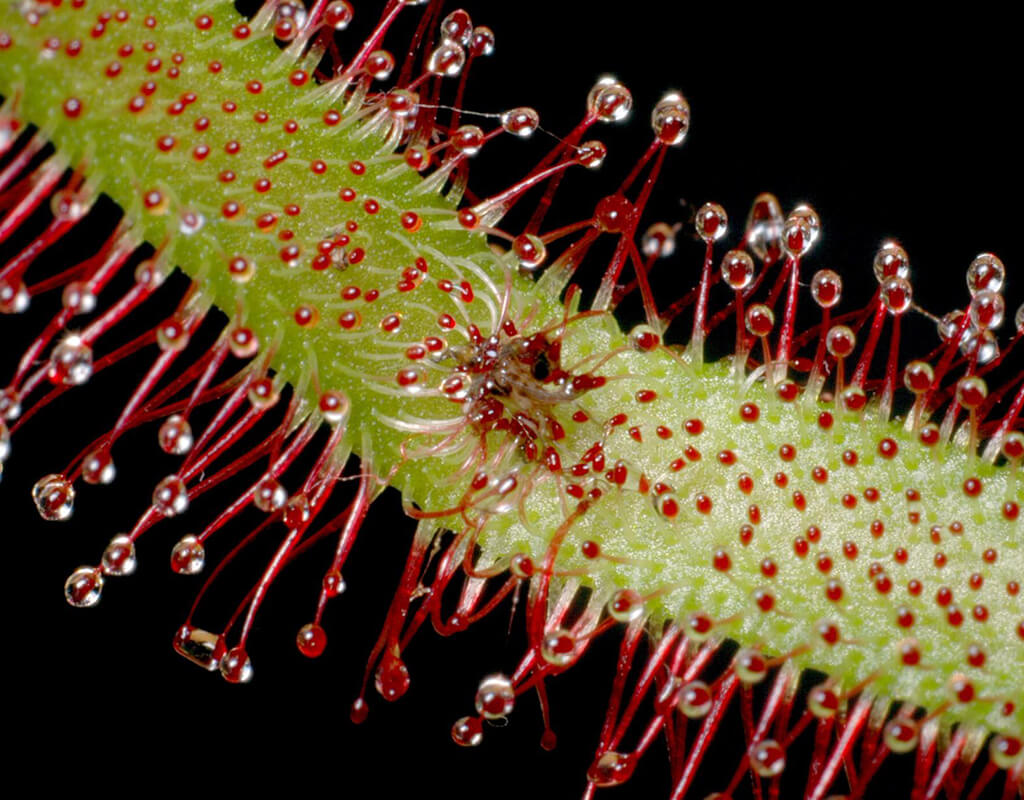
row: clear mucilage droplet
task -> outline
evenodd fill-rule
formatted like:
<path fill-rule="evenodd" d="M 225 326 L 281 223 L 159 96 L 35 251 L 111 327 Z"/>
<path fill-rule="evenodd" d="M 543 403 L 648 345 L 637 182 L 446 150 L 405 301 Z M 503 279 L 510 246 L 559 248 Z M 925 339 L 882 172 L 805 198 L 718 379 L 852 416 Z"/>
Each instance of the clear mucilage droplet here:
<path fill-rule="evenodd" d="M 694 680 L 683 686 L 679 696 L 678 705 L 679 710 L 687 717 L 691 719 L 701 719 L 709 713 L 713 703 L 713 695 L 709 686 L 704 681 Z"/>
<path fill-rule="evenodd" d="M 175 636 L 173 644 L 175 651 L 193 663 L 211 672 L 217 671 L 225 649 L 222 636 L 186 624 L 179 629 Z"/>
<path fill-rule="evenodd" d="M 876 279 L 880 284 L 889 278 L 899 278 L 906 279 L 909 275 L 909 258 L 904 248 L 894 241 L 884 243 L 876 253 L 873 262 L 873 269 Z"/>
<path fill-rule="evenodd" d="M 158 433 L 158 440 L 160 448 L 166 453 L 173 455 L 185 455 L 191 450 L 194 441 L 191 427 L 186 419 L 179 415 L 172 415 L 163 422 Z"/>
<path fill-rule="evenodd" d="M 778 258 L 782 250 L 781 242 L 784 222 L 781 206 L 775 196 L 769 193 L 763 193 L 756 198 L 747 219 L 745 234 L 748 247 L 761 261 Z"/>
<path fill-rule="evenodd" d="M 77 334 L 68 334 L 54 348 L 51 355 L 48 378 L 54 383 L 74 386 L 84 384 L 91 378 L 93 369 L 93 356 L 91 347 L 82 341 Z"/>
<path fill-rule="evenodd" d="M 153 506 L 157 512 L 166 517 L 172 517 L 184 513 L 188 507 L 188 494 L 185 484 L 178 475 L 170 475 L 159 483 L 153 493 L 152 502 Z"/>
<path fill-rule="evenodd" d="M 72 515 L 75 497 L 75 491 L 73 486 L 63 475 L 52 474 L 42 478 L 33 486 L 32 496 L 40 516 L 44 519 L 50 521 L 62 521 L 67 519 Z"/>
<path fill-rule="evenodd" d="M 515 692 L 511 680 L 503 674 L 495 674 L 484 677 L 479 686 L 475 698 L 475 706 L 478 713 L 486 719 L 494 720 L 506 718 L 513 711 L 515 700 Z"/>
<path fill-rule="evenodd" d="M 1001 260 L 992 253 L 981 253 L 973 260 L 967 271 L 966 278 L 969 291 L 973 295 L 983 291 L 992 291 L 997 292 L 1001 291 L 1005 278 L 1005 268 Z"/>
<path fill-rule="evenodd" d="M 282 484 L 274 478 L 269 476 L 262 479 L 257 485 L 253 494 L 253 504 L 259 509 L 267 513 L 272 513 L 281 509 L 287 501 L 288 495 Z"/>
<path fill-rule="evenodd" d="M 842 290 L 842 281 L 840 276 L 832 270 L 824 269 L 816 272 L 812 279 L 811 286 L 812 297 L 817 305 L 822 308 L 830 308 L 836 305 L 841 298 Z"/>
<path fill-rule="evenodd" d="M 633 100 L 631 93 L 625 86 L 610 76 L 606 76 L 599 79 L 589 92 L 586 105 L 588 113 L 602 122 L 616 122 L 625 119 L 629 114 L 632 108 Z"/>
<path fill-rule="evenodd" d="M 738 250 L 733 250 L 726 253 L 721 266 L 722 279 L 733 291 L 740 291 L 747 288 L 753 281 L 755 270 L 754 262 L 750 255 L 744 251 Z"/>
<path fill-rule="evenodd" d="M 554 666 L 565 666 L 571 663 L 574 659 L 576 651 L 576 641 L 570 632 L 564 629 L 557 629 L 545 635 L 542 642 L 541 655 L 545 661 Z"/>
<path fill-rule="evenodd" d="M 772 739 L 765 739 L 751 746 L 749 753 L 751 765 L 760 776 L 768 778 L 779 775 L 785 767 L 785 751 L 779 743 Z"/>
<path fill-rule="evenodd" d="M 654 107 L 651 115 L 651 124 L 654 134 L 662 144 L 670 146 L 679 146 L 684 142 L 689 130 L 691 117 L 689 104 L 682 95 L 676 92 L 671 92 L 662 97 Z"/>
<path fill-rule="evenodd" d="M 185 535 L 172 549 L 170 560 L 172 572 L 183 575 L 194 575 L 199 573 L 203 570 L 205 563 L 205 549 L 195 535 Z"/>
<path fill-rule="evenodd" d="M 128 535 L 120 534 L 113 538 L 104 551 L 102 556 L 101 565 L 103 573 L 110 576 L 124 576 L 132 574 L 136 568 L 136 557 L 134 543 Z"/>
<path fill-rule="evenodd" d="M 519 107 L 504 112 L 501 116 L 501 123 L 505 131 L 521 138 L 529 138 L 539 128 L 540 122 L 539 116 L 535 109 L 527 107 Z"/>
<path fill-rule="evenodd" d="M 101 570 L 91 566 L 83 566 L 75 570 L 67 579 L 64 587 L 65 599 L 70 605 L 80 608 L 93 607 L 100 601 L 104 581 Z"/>
<path fill-rule="evenodd" d="M 727 234 L 728 218 L 725 210 L 720 204 L 708 202 L 701 206 L 696 215 L 695 222 L 697 234 L 707 243 L 717 241 Z"/>

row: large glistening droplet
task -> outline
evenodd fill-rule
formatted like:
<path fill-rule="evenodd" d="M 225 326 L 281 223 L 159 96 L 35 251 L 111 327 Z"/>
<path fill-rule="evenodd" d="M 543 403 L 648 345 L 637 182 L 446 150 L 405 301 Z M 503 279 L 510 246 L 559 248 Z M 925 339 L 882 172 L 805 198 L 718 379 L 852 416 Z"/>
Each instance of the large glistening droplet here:
<path fill-rule="evenodd" d="M 500 719 L 505 717 L 513 711 L 515 700 L 515 692 L 511 681 L 507 676 L 500 674 L 495 674 L 484 677 L 479 686 L 475 698 L 475 704 L 477 712 L 487 719 Z"/>
<path fill-rule="evenodd" d="M 194 535 L 186 535 L 173 548 L 170 559 L 171 567 L 175 573 L 183 575 L 194 575 L 201 572 L 205 564 L 205 551 L 203 546 Z"/>
<path fill-rule="evenodd" d="M 114 537 L 105 549 L 101 559 L 103 573 L 112 576 L 124 576 L 133 573 L 136 568 L 136 559 L 134 543 L 129 536 L 121 534 Z"/>
<path fill-rule="evenodd" d="M 67 579 L 64 586 L 65 599 L 72 606 L 82 608 L 95 606 L 100 600 L 104 581 L 102 572 L 95 567 L 83 566 L 75 570 Z"/>
<path fill-rule="evenodd" d="M 50 521 L 62 521 L 67 519 L 72 515 L 75 493 L 73 486 L 63 475 L 52 474 L 39 479 L 32 489 L 32 496 L 40 516 L 44 519 Z"/>

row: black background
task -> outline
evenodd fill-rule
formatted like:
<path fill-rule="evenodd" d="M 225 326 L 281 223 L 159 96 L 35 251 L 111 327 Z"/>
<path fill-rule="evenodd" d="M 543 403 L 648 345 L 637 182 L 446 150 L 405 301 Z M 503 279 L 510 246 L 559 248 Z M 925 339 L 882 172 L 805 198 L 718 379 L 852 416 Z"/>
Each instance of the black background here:
<path fill-rule="evenodd" d="M 520 651 L 518 638 L 506 639 L 507 610 L 476 630 L 445 641 L 425 631 L 406 652 L 413 687 L 395 707 L 372 695 L 369 720 L 355 728 L 347 714 L 413 532 L 392 492 L 376 503 L 345 573 L 350 590 L 327 611 L 328 650 L 316 663 L 301 658 L 293 644 L 294 632 L 310 618 L 330 544 L 290 569 L 263 608 L 250 648 L 256 672 L 252 684 L 235 688 L 176 657 L 169 644 L 191 601 L 189 581 L 170 574 L 166 557 L 174 541 L 214 513 L 210 504 L 143 537 L 136 576 L 109 581 L 101 607 L 84 611 L 67 608 L 60 591 L 64 578 L 78 563 L 94 563 L 110 535 L 129 528 L 155 484 L 174 464 L 157 451 L 153 426 L 134 434 L 114 453 L 122 472 L 112 488 L 81 490 L 75 520 L 62 525 L 42 523 L 32 508 L 28 489 L 37 477 L 60 468 L 116 411 L 145 362 L 136 360 L 36 419 L 17 439 L 0 488 L 0 527 L 7 550 L 7 694 L 24 754 L 50 753 L 53 767 L 33 772 L 38 786 L 69 780 L 206 795 L 270 776 L 284 781 L 285 792 L 336 792 L 345 797 L 575 797 L 581 792 L 612 675 L 616 642 L 600 642 L 580 666 L 551 682 L 559 749 L 547 754 L 537 746 L 541 731 L 534 697 L 524 696 L 506 729 L 487 730 L 483 746 L 467 751 L 454 746 L 447 732 L 455 718 L 471 712 L 476 682 L 487 672 L 512 669 Z M 636 109 L 629 126 L 592 130 L 612 148 L 602 172 L 571 176 L 559 207 L 565 221 L 588 215 L 647 145 L 649 109 L 666 89 L 680 89 L 692 103 L 693 127 L 686 145 L 671 156 L 649 219 L 685 220 L 691 207 L 712 199 L 725 205 L 733 221 L 730 241 L 735 241 L 751 200 L 759 191 L 774 191 L 785 208 L 809 200 L 822 216 L 825 237 L 806 263 L 838 270 L 861 300 L 872 287 L 871 255 L 885 237 L 896 236 L 910 253 L 917 300 L 938 313 L 967 302 L 963 273 L 975 253 L 988 249 L 1002 256 L 1012 277 L 1007 299 L 1011 317 L 1020 303 L 1020 234 L 1019 76 L 1009 43 L 1010 23 L 977 4 L 961 17 L 895 17 L 891 10 L 790 4 L 749 11 L 724 4 L 674 4 L 643 0 L 603 8 L 593 2 L 523 1 L 467 4 L 475 22 L 496 29 L 497 52 L 477 68 L 466 106 L 488 112 L 524 103 L 536 106 L 547 129 L 566 133 L 579 118 L 592 80 L 611 72 L 635 91 Z M 529 168 L 528 153 L 541 153 L 551 142 L 507 142 L 483 152 L 474 166 L 478 192 L 496 191 Z M 657 270 L 658 295 L 671 299 L 696 281 L 700 248 L 691 243 Z M 656 744 L 631 784 L 613 792 L 619 798 L 667 797 L 667 768 Z M 0 367 L 8 374 L 18 347 L 46 318 L 38 311 L 0 327 Z M 699 797 L 729 780 L 735 761 L 710 759 Z M 239 577 L 220 588 L 227 603 L 237 598 L 250 579 Z M 356 6 L 363 24 L 373 12 Z"/>

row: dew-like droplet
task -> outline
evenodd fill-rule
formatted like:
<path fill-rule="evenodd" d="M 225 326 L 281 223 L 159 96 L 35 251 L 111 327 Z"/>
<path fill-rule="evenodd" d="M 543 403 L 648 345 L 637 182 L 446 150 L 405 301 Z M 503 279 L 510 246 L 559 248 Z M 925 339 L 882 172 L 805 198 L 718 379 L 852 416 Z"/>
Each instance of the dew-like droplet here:
<path fill-rule="evenodd" d="M 288 498 L 287 492 L 280 482 L 269 476 L 262 479 L 255 488 L 253 496 L 253 504 L 259 509 L 267 513 L 276 512 L 284 506 Z"/>
<path fill-rule="evenodd" d="M 271 378 L 263 378 L 253 382 L 249 389 L 247 394 L 251 405 L 256 409 L 266 410 L 272 408 L 278 401 L 280 396 L 277 386 Z"/>
<path fill-rule="evenodd" d="M 784 220 L 780 204 L 776 197 L 769 193 L 762 193 L 755 200 L 748 215 L 745 231 L 746 244 L 760 260 L 765 261 L 770 257 L 774 259 L 780 255 L 782 247 L 781 242 Z"/>
<path fill-rule="evenodd" d="M 480 57 L 489 56 L 493 54 L 496 41 L 495 35 L 492 29 L 486 26 L 478 26 L 474 28 L 469 47 L 470 53 L 476 57 Z"/>
<path fill-rule="evenodd" d="M 512 575 L 520 579 L 529 579 L 534 573 L 534 565 L 532 559 L 524 553 L 518 553 L 512 556 L 509 569 Z"/>
<path fill-rule="evenodd" d="M 194 575 L 199 573 L 203 570 L 205 563 L 205 549 L 196 536 L 190 534 L 185 536 L 177 542 L 171 552 L 170 561 L 171 568 L 175 573 L 183 575 Z"/>
<path fill-rule="evenodd" d="M 768 778 L 777 776 L 782 772 L 785 766 L 785 751 L 779 743 L 772 739 L 765 739 L 754 744 L 750 749 L 749 754 L 751 766 L 762 777 Z"/>
<path fill-rule="evenodd" d="M 101 447 L 87 454 L 82 463 L 82 477 L 85 482 L 92 485 L 106 485 L 112 483 L 116 476 L 116 468 L 109 451 Z"/>
<path fill-rule="evenodd" d="M 622 84 L 610 76 L 606 76 L 599 79 L 587 95 L 587 110 L 589 114 L 603 122 L 616 122 L 625 119 L 632 109 L 633 100 L 630 91 Z"/>
<path fill-rule="evenodd" d="M 194 441 L 191 426 L 183 416 L 175 414 L 167 418 L 160 427 L 158 434 L 159 446 L 164 452 L 173 455 L 183 455 L 188 453 L 192 448 Z"/>
<path fill-rule="evenodd" d="M 704 681 L 694 680 L 683 686 L 679 695 L 678 706 L 680 712 L 690 719 L 697 719 L 705 717 L 710 711 L 713 701 L 713 696 L 710 688 Z"/>
<path fill-rule="evenodd" d="M 661 343 L 661 337 L 655 329 L 648 325 L 644 324 L 638 324 L 629 332 L 629 340 L 631 348 L 637 352 L 650 352 L 657 348 Z"/>
<path fill-rule="evenodd" d="M 979 365 L 984 365 L 998 357 L 1000 351 L 998 339 L 990 329 L 979 330 L 975 329 L 967 332 L 961 342 L 960 350 L 963 355 L 974 358 Z"/>
<path fill-rule="evenodd" d="M 245 649 L 241 647 L 235 647 L 227 651 L 221 658 L 219 664 L 220 671 L 225 680 L 233 684 L 247 683 L 252 679 L 253 671 L 252 663 Z"/>
<path fill-rule="evenodd" d="M 162 264 L 156 261 L 150 259 L 142 262 L 137 266 L 134 275 L 135 281 L 139 286 L 154 290 L 163 284 L 167 277 L 167 273 Z"/>
<path fill-rule="evenodd" d="M 909 258 L 904 248 L 894 241 L 886 241 L 877 251 L 873 260 L 873 270 L 877 281 L 881 284 L 887 279 L 896 277 L 906 279 L 908 278 L 910 269 Z"/>
<path fill-rule="evenodd" d="M 75 496 L 74 486 L 62 475 L 56 473 L 42 477 L 33 487 L 32 496 L 39 514 L 44 519 L 50 521 L 62 521 L 67 519 L 72 515 Z"/>
<path fill-rule="evenodd" d="M 21 415 L 22 408 L 20 395 L 15 389 L 11 388 L 0 389 L 0 419 L 15 420 Z"/>
<path fill-rule="evenodd" d="M 96 297 L 85 282 L 75 281 L 68 284 L 62 292 L 62 306 L 73 314 L 89 314 L 95 309 Z"/>
<path fill-rule="evenodd" d="M 337 425 L 341 424 L 347 420 L 350 409 L 350 402 L 347 396 L 342 391 L 325 391 L 320 397 L 318 405 L 321 413 L 325 421 L 331 425 Z"/>
<path fill-rule="evenodd" d="M 182 514 L 187 510 L 189 502 L 186 486 L 178 475 L 170 475 L 165 478 L 157 485 L 152 497 L 152 505 L 156 511 L 165 517 L 171 517 Z"/>
<path fill-rule="evenodd" d="M 840 700 L 838 694 L 827 684 L 823 683 L 812 688 L 807 697 L 807 708 L 816 717 L 820 719 L 832 718 L 839 711 Z"/>
<path fill-rule="evenodd" d="M 233 356 L 240 359 L 246 359 L 251 358 L 259 352 L 260 344 L 258 337 L 251 329 L 239 327 L 231 330 L 228 336 L 229 348 Z"/>
<path fill-rule="evenodd" d="M 905 368 L 903 376 L 904 384 L 908 390 L 917 395 L 923 394 L 930 389 L 934 382 L 934 370 L 928 362 L 916 360 L 908 363 Z"/>
<path fill-rule="evenodd" d="M 82 193 L 65 188 L 54 193 L 50 200 L 51 211 L 55 219 L 59 221 L 72 222 L 80 220 L 89 210 L 90 204 L 87 197 Z"/>
<path fill-rule="evenodd" d="M 1005 301 L 1001 294 L 987 289 L 974 294 L 969 306 L 969 315 L 974 326 L 981 329 L 994 329 L 1000 327 L 1003 321 L 1005 312 Z"/>
<path fill-rule="evenodd" d="M 642 596 L 632 589 L 620 589 L 613 594 L 608 603 L 609 615 L 618 622 L 628 623 L 640 618 L 644 612 L 644 602 Z"/>
<path fill-rule="evenodd" d="M 954 310 L 944 315 L 937 323 L 937 330 L 942 340 L 948 342 L 955 336 L 960 329 L 963 319 L 964 312 L 958 310 Z M 965 338 L 967 334 L 966 330 L 963 334 Z"/>
<path fill-rule="evenodd" d="M 822 308 L 830 308 L 835 306 L 841 298 L 842 288 L 842 281 L 840 276 L 832 270 L 824 269 L 816 272 L 812 278 L 811 287 L 811 294 L 816 304 Z"/>
<path fill-rule="evenodd" d="M 895 316 L 901 315 L 911 308 L 913 296 L 913 291 L 910 283 L 902 277 L 891 277 L 885 279 L 881 286 L 881 300 L 889 313 Z"/>
<path fill-rule="evenodd" d="M 570 632 L 560 628 L 545 635 L 542 641 L 541 654 L 545 661 L 554 666 L 565 666 L 573 662 L 576 652 L 576 640 Z"/>
<path fill-rule="evenodd" d="M 761 682 L 768 674 L 768 662 L 763 654 L 753 648 L 741 648 L 736 654 L 734 661 L 734 669 L 737 676 L 744 684 L 755 684 Z"/>
<path fill-rule="evenodd" d="M 988 395 L 988 388 L 985 380 L 975 375 L 962 378 L 957 382 L 956 389 L 956 397 L 961 406 L 968 409 L 973 409 L 979 407 L 984 401 Z"/>
<path fill-rule="evenodd" d="M 748 308 L 745 316 L 746 328 L 752 335 L 760 337 L 767 336 L 773 328 L 775 320 L 774 313 L 771 308 L 763 304 L 754 304 Z"/>
<path fill-rule="evenodd" d="M 396 701 L 406 693 L 410 684 L 410 678 L 407 667 L 399 657 L 389 653 L 384 656 L 375 674 L 375 688 L 382 697 L 390 702 Z"/>
<path fill-rule="evenodd" d="M 852 352 L 856 345 L 856 336 L 852 330 L 848 327 L 843 325 L 839 325 L 831 327 L 826 336 L 826 347 L 831 355 L 838 358 L 847 358 Z"/>
<path fill-rule="evenodd" d="M 466 716 L 457 720 L 453 725 L 451 731 L 451 736 L 454 742 L 459 745 L 465 747 L 473 747 L 477 746 L 482 742 L 483 736 L 482 724 L 480 718 Z"/>
<path fill-rule="evenodd" d="M 534 234 L 521 234 L 514 239 L 512 247 L 519 261 L 520 266 L 523 270 L 532 271 L 543 264 L 547 256 L 547 249 L 542 239 Z"/>
<path fill-rule="evenodd" d="M 1015 315 L 1015 326 L 1018 333 L 1024 333 L 1024 303 L 1022 303 Z"/>
<path fill-rule="evenodd" d="M 692 640 L 698 642 L 703 642 L 710 638 L 714 629 L 714 621 L 706 612 L 698 611 L 688 615 L 684 622 L 684 627 L 687 637 Z"/>
<path fill-rule="evenodd" d="M 185 349 L 189 342 L 189 333 L 181 321 L 174 318 L 170 318 L 161 323 L 157 328 L 157 344 L 163 352 L 179 352 Z"/>
<path fill-rule="evenodd" d="M 299 492 L 286 501 L 283 512 L 283 522 L 289 528 L 294 530 L 300 528 L 309 521 L 312 515 L 312 508 L 308 497 L 304 492 Z"/>
<path fill-rule="evenodd" d="M 989 746 L 989 751 L 992 762 L 1002 769 L 1010 770 L 1019 764 L 1024 754 L 1024 748 L 1020 739 L 1006 735 L 997 734 L 992 739 Z"/>
<path fill-rule="evenodd" d="M 501 124 L 505 131 L 521 138 L 530 138 L 540 126 L 540 117 L 535 109 L 528 107 L 519 107 L 505 111 L 501 115 Z"/>
<path fill-rule="evenodd" d="M 471 16 L 463 9 L 455 9 L 446 16 L 440 26 L 440 32 L 443 39 L 459 43 L 464 46 L 469 46 L 473 30 Z"/>
<path fill-rule="evenodd" d="M 752 283 L 755 272 L 755 267 L 752 257 L 744 251 L 738 250 L 731 250 L 725 254 L 721 267 L 721 271 L 724 282 L 735 291 L 740 291 L 747 288 Z"/>
<path fill-rule="evenodd" d="M 101 563 L 103 574 L 110 576 L 124 576 L 132 574 L 135 570 L 137 564 L 134 543 L 128 535 L 120 534 L 113 538 L 103 552 Z"/>
<path fill-rule="evenodd" d="M 998 292 L 1002 289 L 1005 278 L 1005 268 L 1002 261 L 992 253 L 981 253 L 973 260 L 967 271 L 966 279 L 969 290 L 972 295 L 985 291 L 991 291 Z"/>
<path fill-rule="evenodd" d="M 641 251 L 648 257 L 665 258 L 671 256 L 675 251 L 676 247 L 675 228 L 661 221 L 650 225 L 641 237 Z"/>
<path fill-rule="evenodd" d="M 309 623 L 300 628 L 296 638 L 297 648 L 301 654 L 309 658 L 318 658 L 324 651 L 327 644 L 327 638 L 326 633 L 321 625 L 314 623 Z"/>
<path fill-rule="evenodd" d="M 443 77 L 453 77 L 460 74 L 466 63 L 466 53 L 462 45 L 452 41 L 444 41 L 433 50 L 427 62 L 427 69 L 431 74 Z"/>
<path fill-rule="evenodd" d="M 102 571 L 96 567 L 82 566 L 75 570 L 67 579 L 64 586 L 65 599 L 72 606 L 82 608 L 95 606 L 100 600 L 104 581 Z"/>
<path fill-rule="evenodd" d="M 217 671 L 222 657 L 225 651 L 223 636 L 187 625 L 180 627 L 175 636 L 173 644 L 174 650 L 190 661 L 211 672 Z"/>
<path fill-rule="evenodd" d="M 782 234 L 782 247 L 791 258 L 799 258 L 809 251 L 813 242 L 813 233 L 809 222 L 803 217 L 791 214 L 784 223 Z"/>
<path fill-rule="evenodd" d="M 91 347 L 82 341 L 77 334 L 68 334 L 54 348 L 51 355 L 48 377 L 53 384 L 76 385 L 81 385 L 85 383 L 91 378 L 93 370 L 93 357 Z"/>
<path fill-rule="evenodd" d="M 607 148 L 601 141 L 595 140 L 587 140 L 575 148 L 575 162 L 588 169 L 597 169 L 601 167 L 607 155 Z"/>
<path fill-rule="evenodd" d="M 353 8 L 347 0 L 332 0 L 324 10 L 323 21 L 325 25 L 332 28 L 337 31 L 342 31 L 346 29 L 351 22 L 354 16 Z"/>
<path fill-rule="evenodd" d="M 670 146 L 679 146 L 684 142 L 689 130 L 691 118 L 690 106 L 683 96 L 677 92 L 670 92 L 661 98 L 653 108 L 651 116 L 651 126 L 656 137 L 662 144 Z"/>
<path fill-rule="evenodd" d="M 345 592 L 347 587 L 346 583 L 341 573 L 335 569 L 326 573 L 322 581 L 322 588 L 325 593 L 327 598 L 336 598 Z"/>
<path fill-rule="evenodd" d="M 728 219 L 725 209 L 717 203 L 708 202 L 701 206 L 695 217 L 695 225 L 698 235 L 707 243 L 719 240 L 727 233 Z"/>
<path fill-rule="evenodd" d="M 22 281 L 12 282 L 5 278 L 0 278 L 0 313 L 7 314 L 20 314 L 27 310 L 30 303 L 30 296 L 25 285 Z"/>
<path fill-rule="evenodd" d="M 632 754 L 626 754 L 613 751 L 608 751 L 601 754 L 588 770 L 587 777 L 590 782 L 599 787 L 609 787 L 623 784 L 631 777 L 636 765 L 636 757 Z"/>
<path fill-rule="evenodd" d="M 180 212 L 178 226 L 179 232 L 186 236 L 191 236 L 199 232 L 205 224 L 205 216 L 196 210 L 187 209 Z"/>
<path fill-rule="evenodd" d="M 391 53 L 382 49 L 374 51 L 367 57 L 364 68 L 367 74 L 376 81 L 384 81 L 389 78 L 395 67 L 395 58 Z"/>
<path fill-rule="evenodd" d="M 485 677 L 481 682 L 475 696 L 475 706 L 478 713 L 485 718 L 491 720 L 501 719 L 508 716 L 513 711 L 515 700 L 515 692 L 511 680 L 503 674 L 494 674 Z"/>
<path fill-rule="evenodd" d="M 915 749 L 919 741 L 920 732 L 917 722 L 907 717 L 900 716 L 886 723 L 883 734 L 884 742 L 891 752 L 900 754 L 909 752 Z"/>

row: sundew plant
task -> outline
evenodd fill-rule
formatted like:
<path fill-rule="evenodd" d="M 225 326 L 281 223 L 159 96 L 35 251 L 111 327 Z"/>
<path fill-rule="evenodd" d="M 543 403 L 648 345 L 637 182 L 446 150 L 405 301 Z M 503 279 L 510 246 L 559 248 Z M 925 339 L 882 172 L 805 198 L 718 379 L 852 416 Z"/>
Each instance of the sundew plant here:
<path fill-rule="evenodd" d="M 234 771 L 270 746 L 332 754 L 322 769 L 365 779 L 369 753 L 392 759 L 380 791 L 405 793 L 426 783 L 500 796 L 617 793 L 673 797 L 824 796 L 1015 797 L 1021 785 L 1021 402 L 1013 205 L 994 42 L 986 66 L 920 45 L 896 19 L 860 32 L 863 49 L 839 50 L 809 21 L 724 20 L 721 10 L 695 10 L 673 28 L 657 8 L 445 7 L 440 3 L 271 3 L 242 17 L 226 3 L 89 3 L 13 3 L 0 16 L 0 236 L 2 509 L 21 563 L 31 565 L 44 621 L 31 620 L 30 651 L 66 702 L 59 722 L 71 745 L 131 750 L 137 729 L 170 733 L 193 758 L 212 740 L 226 748 L 215 760 Z"/>

